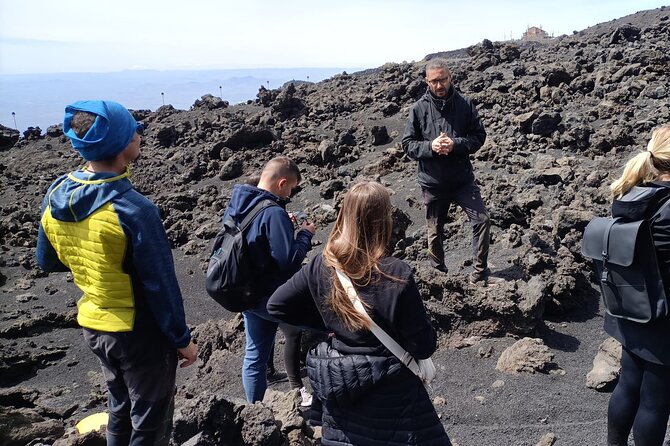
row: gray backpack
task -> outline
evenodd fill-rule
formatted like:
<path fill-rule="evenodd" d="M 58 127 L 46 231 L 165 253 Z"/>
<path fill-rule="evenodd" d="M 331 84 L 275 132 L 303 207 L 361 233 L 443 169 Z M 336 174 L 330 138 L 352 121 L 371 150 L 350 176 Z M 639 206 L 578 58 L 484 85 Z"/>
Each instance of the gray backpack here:
<path fill-rule="evenodd" d="M 596 217 L 592 219 L 585 229 L 582 244 L 582 254 L 594 261 L 597 279 L 600 287 L 606 312 L 612 316 L 641 323 L 646 323 L 668 315 L 668 304 L 662 276 L 659 269 L 656 251 L 652 237 L 649 221 L 656 216 L 670 203 L 666 191 L 661 192 L 660 188 L 646 187 L 634 187 L 620 199 L 613 202 L 613 215 L 621 215 L 614 218 Z M 650 200 L 656 200 L 661 204 L 651 205 L 657 209 L 652 215 L 635 221 L 625 216 L 641 215 L 635 212 L 636 205 L 649 208 Z"/>

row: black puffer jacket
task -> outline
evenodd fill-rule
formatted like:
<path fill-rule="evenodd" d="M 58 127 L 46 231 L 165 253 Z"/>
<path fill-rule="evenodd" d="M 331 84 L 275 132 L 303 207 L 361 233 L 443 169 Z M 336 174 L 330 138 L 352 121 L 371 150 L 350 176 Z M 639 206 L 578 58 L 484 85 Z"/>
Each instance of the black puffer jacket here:
<path fill-rule="evenodd" d="M 451 445 L 421 380 L 398 361 L 369 330 L 351 331 L 339 319 L 327 302 L 332 284 L 332 270 L 324 264 L 322 256 L 318 255 L 272 295 L 267 305 L 268 313 L 287 323 L 328 331 L 333 334 L 329 344 L 320 344 L 308 357 L 308 371 L 312 386 L 319 401 L 313 404 L 313 413 L 322 405 L 318 420 L 322 425 L 322 444 L 339 446 L 358 445 Z M 408 265 L 400 260 L 388 257 L 380 261 L 380 268 L 386 274 L 401 280 L 395 281 L 383 277 L 374 283 L 358 289 L 359 297 L 371 306 L 369 313 L 373 320 L 418 360 L 430 357 L 436 347 L 436 337 Z"/>
<path fill-rule="evenodd" d="M 484 144 L 486 137 L 485 130 L 474 105 L 452 86 L 445 100 L 434 97 L 428 90 L 412 107 L 408 117 L 402 141 L 403 149 L 409 157 L 418 161 L 418 177 L 421 187 L 442 188 L 462 185 L 474 180 L 473 168 L 468 155 L 475 153 Z M 454 149 L 449 155 L 439 155 L 432 151 L 431 143 L 442 132 L 454 140 Z"/>
<path fill-rule="evenodd" d="M 670 365 L 670 316 L 647 323 L 639 323 L 614 317 L 606 313 L 604 323 L 605 331 L 620 342 L 624 347 L 638 356 L 650 362 L 663 365 Z M 666 296 L 670 296 L 670 206 L 666 206 L 658 213 L 661 203 L 665 202 L 670 194 L 670 182 L 655 181 L 646 186 L 657 189 L 654 199 L 646 202 L 636 202 L 639 206 L 634 210 L 630 208 L 625 209 L 613 206 L 612 212 L 614 217 L 622 217 L 631 220 L 638 220 L 644 218 L 651 218 L 650 222 L 652 235 L 657 254 L 658 260 L 666 291 Z"/>
<path fill-rule="evenodd" d="M 359 354 L 343 354 L 332 347 L 332 339 L 320 343 L 309 351 L 306 362 L 308 376 L 316 396 L 322 401 L 336 402 L 341 405 L 346 405 L 354 403 L 387 377 L 397 375 L 404 366 L 400 362 L 395 356 L 375 356 Z"/>

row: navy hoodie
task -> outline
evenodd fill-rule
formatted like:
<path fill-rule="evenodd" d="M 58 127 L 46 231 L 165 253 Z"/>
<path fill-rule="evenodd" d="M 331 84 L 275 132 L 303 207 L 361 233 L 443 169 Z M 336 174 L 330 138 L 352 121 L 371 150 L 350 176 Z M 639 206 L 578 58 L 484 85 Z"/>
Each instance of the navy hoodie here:
<path fill-rule="evenodd" d="M 278 206 L 270 206 L 261 211 L 256 217 L 247 230 L 246 235 L 251 263 L 257 270 L 259 284 L 258 291 L 262 297 L 259 302 L 257 309 L 264 309 L 268 299 L 277 288 L 288 280 L 293 274 L 299 270 L 307 253 L 311 248 L 312 234 L 306 230 L 300 230 L 295 234 L 294 226 L 285 209 L 288 200 L 282 199 L 269 192 L 251 185 L 242 184 L 234 187 L 230 202 L 224 214 L 224 219 L 231 217 L 238 225 L 258 202 L 268 199 L 274 201 Z"/>

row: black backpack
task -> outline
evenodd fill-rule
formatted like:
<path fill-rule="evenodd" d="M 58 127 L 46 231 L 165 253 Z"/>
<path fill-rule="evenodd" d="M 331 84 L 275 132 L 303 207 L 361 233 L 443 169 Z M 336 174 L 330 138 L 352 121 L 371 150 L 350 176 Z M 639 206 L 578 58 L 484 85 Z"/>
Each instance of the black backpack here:
<path fill-rule="evenodd" d="M 254 307 L 258 300 L 254 287 L 254 272 L 248 259 L 245 232 L 256 217 L 267 207 L 277 205 L 274 201 L 267 199 L 257 203 L 242 221 L 239 226 L 230 218 L 224 220 L 221 228 L 215 238 L 209 262 L 205 281 L 207 293 L 218 303 L 231 312 L 241 312 Z"/>
<path fill-rule="evenodd" d="M 582 253 L 585 257 L 593 259 L 601 291 L 606 312 L 612 316 L 641 323 L 649 322 L 668 315 L 668 304 L 662 276 L 659 269 L 656 252 L 649 221 L 660 213 L 663 208 L 670 203 L 666 191 L 652 187 L 634 187 L 620 199 L 613 202 L 613 215 L 619 215 L 614 218 L 596 217 L 591 220 L 585 229 L 582 244 Z M 642 216 L 639 210 L 646 207 L 655 210 L 651 216 Z M 639 219 L 632 219 L 633 215 Z"/>

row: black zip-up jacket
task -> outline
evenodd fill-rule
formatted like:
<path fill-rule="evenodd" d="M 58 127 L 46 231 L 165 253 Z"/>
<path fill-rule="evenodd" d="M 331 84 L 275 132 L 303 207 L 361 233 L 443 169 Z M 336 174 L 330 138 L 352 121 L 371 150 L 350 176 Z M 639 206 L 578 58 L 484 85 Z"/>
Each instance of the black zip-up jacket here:
<path fill-rule="evenodd" d="M 427 188 L 448 188 L 462 185 L 474 181 L 473 169 L 469 156 L 477 151 L 484 143 L 486 136 L 485 130 L 474 105 L 451 85 L 446 99 L 435 98 L 428 90 L 421 99 L 412 106 L 406 125 L 402 141 L 403 149 L 409 157 L 418 161 L 418 178 L 421 186 Z M 440 135 L 441 131 L 454 140 L 454 149 L 449 155 L 440 155 L 432 151 L 431 142 Z"/>

